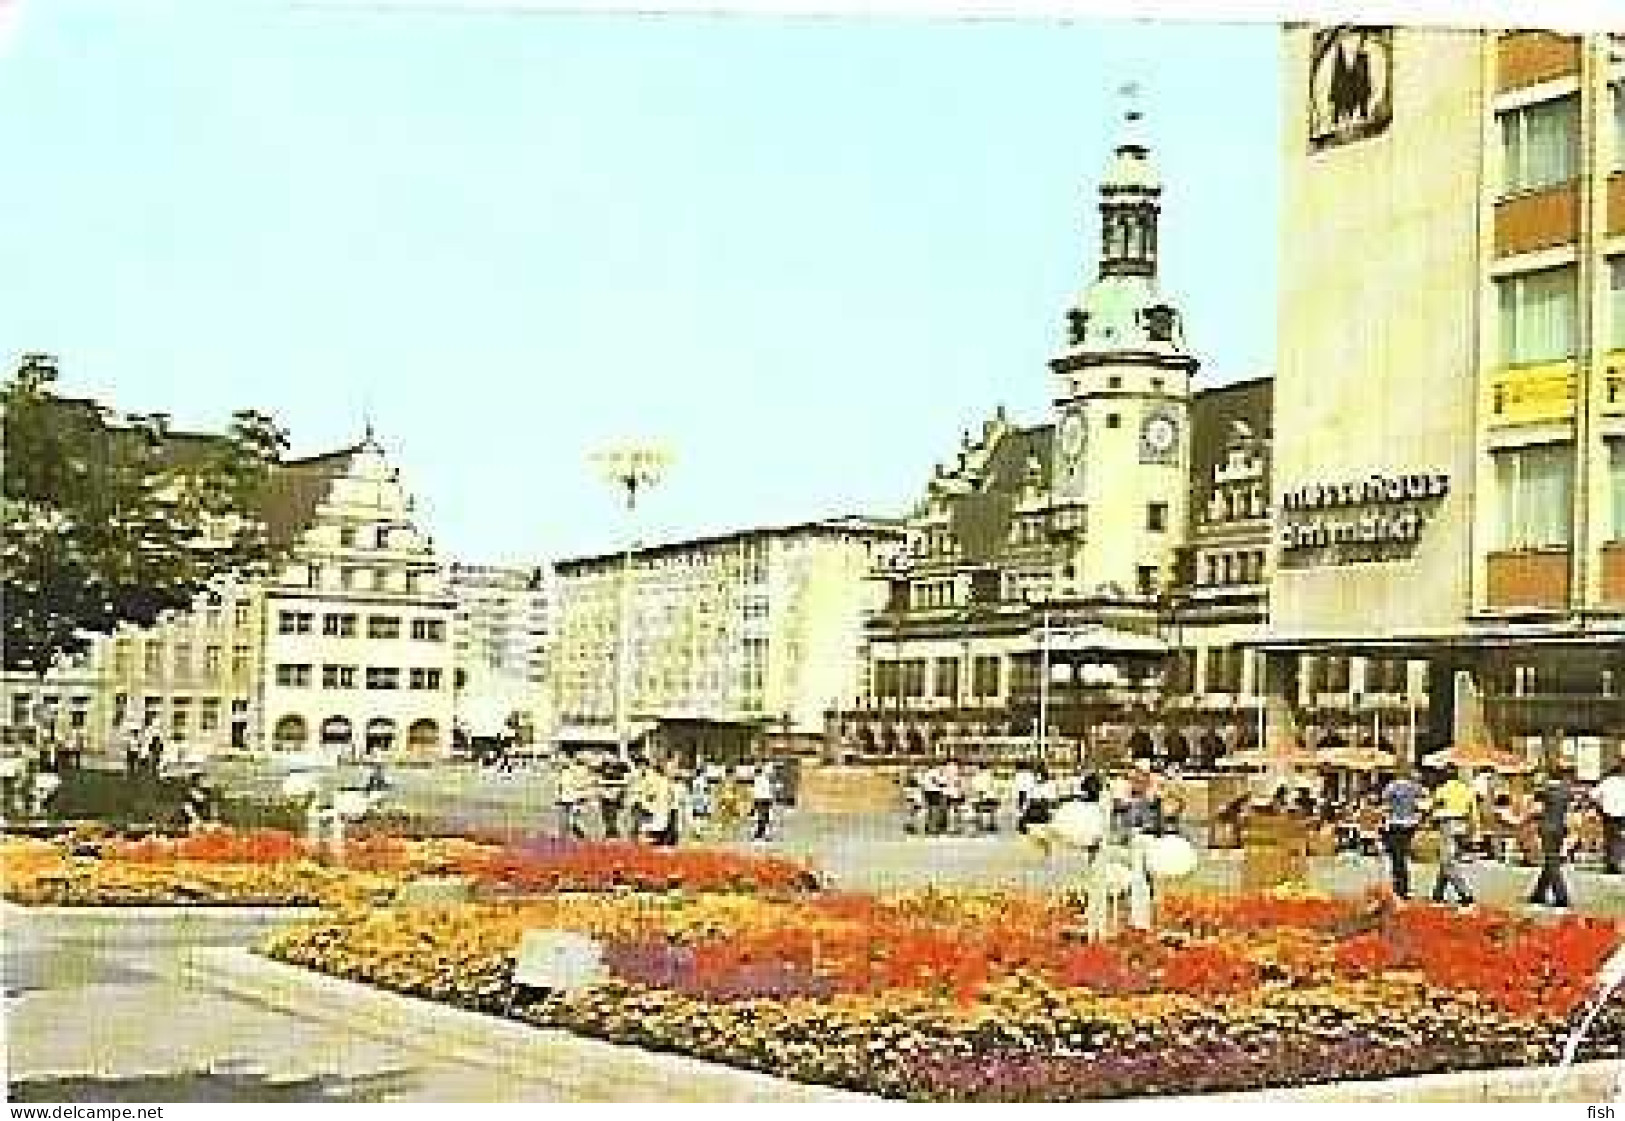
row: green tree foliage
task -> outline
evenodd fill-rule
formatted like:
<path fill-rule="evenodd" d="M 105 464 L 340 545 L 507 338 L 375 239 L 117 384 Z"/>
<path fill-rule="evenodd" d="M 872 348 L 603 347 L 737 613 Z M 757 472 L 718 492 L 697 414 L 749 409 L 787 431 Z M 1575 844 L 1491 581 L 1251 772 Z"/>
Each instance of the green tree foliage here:
<path fill-rule="evenodd" d="M 108 633 L 121 622 L 149 625 L 164 611 L 188 607 L 217 581 L 234 575 L 249 579 L 267 572 L 275 558 L 258 510 L 272 469 L 287 446 L 286 434 L 267 414 L 240 410 L 224 435 L 172 434 L 165 415 L 119 417 L 101 403 L 58 395 L 56 364 L 45 355 L 27 355 L 0 395 L 4 416 L 3 540 L 0 544 L 4 668 L 42 673 L 60 657 L 84 650 L 96 635 Z"/>

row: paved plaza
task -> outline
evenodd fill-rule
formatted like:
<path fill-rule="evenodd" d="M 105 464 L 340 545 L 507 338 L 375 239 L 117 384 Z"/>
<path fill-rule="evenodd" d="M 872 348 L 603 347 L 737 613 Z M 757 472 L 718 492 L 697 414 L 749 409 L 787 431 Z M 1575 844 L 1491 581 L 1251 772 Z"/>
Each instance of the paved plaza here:
<path fill-rule="evenodd" d="M 294 913 L 256 910 L 189 912 L 163 910 L 74 911 L 7 906 L 4 971 L 9 1077 L 35 1100 L 334 1100 L 338 1101 L 781 1100 L 832 1096 L 780 1081 L 527 1028 L 384 995 L 358 997 L 355 988 L 254 958 L 245 949 Z M 739 847 L 794 855 L 819 867 L 833 886 L 857 889 L 1000 886 L 1048 890 L 1079 881 L 1077 853 L 1047 854 L 1010 831 L 991 837 L 917 837 L 903 833 L 901 811 L 838 814 L 788 810 L 768 845 L 734 842 Z M 549 771 L 535 766 L 506 775 L 462 765 L 394 774 L 393 804 L 451 825 L 526 833 L 556 831 Z M 1385 866 L 1372 856 L 1312 859 L 1310 885 L 1355 894 L 1382 882 Z M 1625 915 L 1625 887 L 1618 877 L 1571 871 L 1576 905 L 1585 912 Z M 1534 870 L 1475 863 L 1468 870 L 1486 903 L 1516 904 L 1533 879 Z M 1209 851 L 1189 886 L 1225 891 L 1240 884 L 1240 854 Z M 1431 884 L 1432 868 L 1420 864 L 1414 874 L 1421 891 Z"/>

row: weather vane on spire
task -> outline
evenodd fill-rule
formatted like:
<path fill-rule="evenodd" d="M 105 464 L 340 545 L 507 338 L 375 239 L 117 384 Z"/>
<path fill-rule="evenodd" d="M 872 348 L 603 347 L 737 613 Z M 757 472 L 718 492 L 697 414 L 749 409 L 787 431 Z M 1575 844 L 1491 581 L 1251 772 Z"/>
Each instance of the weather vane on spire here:
<path fill-rule="evenodd" d="M 1123 101 L 1125 119 L 1129 121 L 1141 120 L 1140 97 L 1143 89 L 1137 80 L 1131 80 L 1120 85 L 1117 91 L 1118 95 Z"/>

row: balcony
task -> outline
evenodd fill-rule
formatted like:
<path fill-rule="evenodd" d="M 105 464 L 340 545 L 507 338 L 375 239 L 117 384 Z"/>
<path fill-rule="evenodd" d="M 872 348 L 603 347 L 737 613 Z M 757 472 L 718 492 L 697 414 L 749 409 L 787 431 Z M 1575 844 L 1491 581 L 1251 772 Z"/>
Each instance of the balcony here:
<path fill-rule="evenodd" d="M 1565 182 L 1510 197 L 1496 203 L 1494 221 L 1494 251 L 1497 258 L 1574 243 L 1577 239 L 1579 228 L 1579 196 L 1577 186 L 1572 182 Z"/>
<path fill-rule="evenodd" d="M 1485 414 L 1491 426 L 1559 421 L 1572 419 L 1577 386 L 1576 368 L 1573 361 L 1565 361 L 1502 368 L 1492 373 L 1486 387 Z"/>
<path fill-rule="evenodd" d="M 1577 38 L 1544 31 L 1515 31 L 1502 34 L 1497 43 L 1497 69 L 1496 84 L 1498 92 L 1522 88 L 1570 75 L 1577 76 L 1580 69 L 1580 44 Z"/>
<path fill-rule="evenodd" d="M 1568 604 L 1570 556 L 1567 546 L 1546 549 L 1493 553 L 1487 557 L 1486 606 L 1493 608 L 1523 608 L 1563 610 Z"/>
<path fill-rule="evenodd" d="M 1616 541 L 1603 545 L 1601 552 L 1601 579 L 1600 595 L 1603 603 L 1614 606 L 1625 606 L 1625 541 Z"/>

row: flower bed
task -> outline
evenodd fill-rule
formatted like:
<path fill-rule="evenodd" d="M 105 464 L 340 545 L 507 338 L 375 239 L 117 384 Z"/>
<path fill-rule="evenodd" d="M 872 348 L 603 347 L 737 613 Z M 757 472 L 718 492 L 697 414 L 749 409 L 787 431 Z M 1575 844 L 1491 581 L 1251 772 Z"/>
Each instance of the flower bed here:
<path fill-rule="evenodd" d="M 336 853 L 287 831 L 211 829 L 187 837 L 122 840 L 70 838 L 54 843 L 8 839 L 0 847 L 0 893 L 19 903 L 67 905 L 341 905 L 378 900 L 412 877 L 436 874 L 464 875 L 489 893 L 633 890 L 716 892 L 790 892 L 815 888 L 818 881 L 805 866 L 780 859 L 698 849 L 662 850 L 630 843 L 573 843 L 539 840 L 504 846 L 453 838 L 414 840 L 375 835 L 352 838 Z"/>
<path fill-rule="evenodd" d="M 1577 918 L 1542 926 L 1495 912 L 1470 915 L 1376 899 L 1335 901 L 1275 896 L 1236 901 L 1181 899 L 1164 901 L 1164 930 L 1093 945 L 1075 938 L 1075 911 L 1064 901 L 1014 895 L 959 895 L 931 892 L 886 899 L 838 894 L 775 898 L 576 896 L 324 918 L 284 931 L 266 946 L 272 957 L 392 989 L 639 1046 L 676 1051 L 809 1081 L 922 1100 L 1056 1100 L 1237 1089 L 1552 1061 L 1590 978 L 1621 936 L 1616 924 Z M 575 930 L 603 941 L 608 977 L 571 996 L 515 991 L 509 980 L 521 933 L 535 928 Z M 1594 1031 L 1593 1040 L 1618 1040 L 1617 1024 Z M 1297 925 L 1262 925 L 1259 915 L 1299 919 Z"/>

